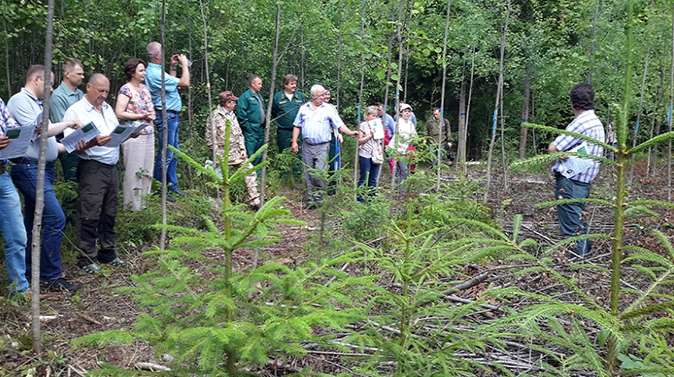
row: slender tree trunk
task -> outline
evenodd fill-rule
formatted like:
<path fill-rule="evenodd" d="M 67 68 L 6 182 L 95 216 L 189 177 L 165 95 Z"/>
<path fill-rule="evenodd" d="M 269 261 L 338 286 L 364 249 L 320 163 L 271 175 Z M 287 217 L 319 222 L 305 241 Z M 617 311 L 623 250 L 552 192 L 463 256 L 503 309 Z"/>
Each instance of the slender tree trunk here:
<path fill-rule="evenodd" d="M 305 54 L 306 52 L 304 42 L 304 25 L 303 22 L 301 26 L 300 37 L 300 49 L 301 53 L 300 58 L 300 87 L 303 88 L 305 87 Z"/>
<path fill-rule="evenodd" d="M 462 78 L 459 93 L 458 120 L 458 132 L 457 149 L 456 160 L 458 173 L 465 177 L 466 153 L 466 122 L 467 118 L 466 113 L 466 84 L 464 75 L 462 73 Z"/>
<path fill-rule="evenodd" d="M 394 106 L 396 116 L 395 117 L 396 121 L 394 129 L 394 133 L 397 142 L 398 138 L 397 136 L 398 132 L 398 123 L 400 99 L 400 88 L 402 65 L 404 50 L 402 35 L 403 19 L 404 2 L 400 0 L 400 6 L 399 17 L 396 29 L 396 39 L 398 43 L 398 56 L 397 75 Z M 391 184 L 392 190 L 396 188 L 395 178 L 396 164 L 394 164 L 394 168 L 391 177 Z M 408 166 L 408 172 L 409 170 L 409 164 Z"/>
<path fill-rule="evenodd" d="M 271 122 L 271 111 L 275 87 L 278 63 L 278 52 L 280 35 L 281 21 L 281 7 L 280 2 L 276 1 L 275 33 L 272 57 L 272 67 L 270 85 L 269 98 L 266 111 L 265 144 L 269 145 Z M 260 180 L 260 199 L 262 204 L 264 204 L 266 195 L 266 184 L 267 168 L 266 166 L 262 168 Z M 268 149 L 263 152 L 262 160 L 266 161 L 268 157 Z M 257 265 L 259 251 L 256 250 L 255 255 L 255 265 Z"/>
<path fill-rule="evenodd" d="M 507 10 L 501 36 L 500 48 L 499 71 L 495 104 L 492 120 L 491 139 L 489 147 L 487 166 L 487 179 L 485 193 L 483 199 L 486 203 L 489 197 L 492 177 L 492 163 L 493 151 L 496 139 L 496 130 L 497 120 L 502 89 L 503 89 L 504 59 L 508 22 L 510 14 L 510 1 L 507 2 Z"/>
<path fill-rule="evenodd" d="M 364 104 L 363 99 L 365 76 L 365 70 L 361 68 L 361 73 L 358 97 L 358 102 L 357 121 L 359 125 L 363 120 Z M 355 200 L 357 199 L 358 181 L 359 159 L 358 149 L 359 145 L 356 139 L 356 148 L 354 154 L 354 164 L 353 183 Z M 361 43 L 365 43 L 365 12 L 366 0 L 361 0 L 360 5 L 360 33 Z M 367 45 L 362 45 L 363 49 L 361 55 L 361 67 L 365 67 L 366 63 Z M 380 168 L 378 172 L 382 172 Z"/>
<path fill-rule="evenodd" d="M 674 4 L 672 7 L 672 57 L 670 71 L 670 87 L 669 104 L 668 129 L 670 133 L 672 131 L 672 127 L 674 115 L 674 46 Z M 668 143 L 668 154 L 667 158 L 668 164 L 667 172 L 668 176 L 668 200 L 672 200 L 672 143 L 671 138 Z"/>
<path fill-rule="evenodd" d="M 461 171 L 464 177 L 467 175 L 467 146 L 468 130 L 470 126 L 470 115 L 474 77 L 475 56 L 476 54 L 475 47 L 474 45 L 471 60 L 471 69 L 469 83 L 468 97 L 466 105 L 460 109 L 460 112 L 464 112 L 463 116 L 465 120 L 463 128 L 460 132 L 459 139 L 459 148 L 461 148 L 461 154 L 460 159 Z"/>
<path fill-rule="evenodd" d="M 442 162 L 441 160 L 443 147 L 442 142 L 445 130 L 444 129 L 445 126 L 444 121 L 445 117 L 444 113 L 446 81 L 447 77 L 447 50 L 451 4 L 451 0 L 447 0 L 447 6 L 445 24 L 443 43 L 442 60 L 442 77 L 440 101 L 440 117 L 439 126 L 440 134 L 438 135 L 436 156 L 437 162 L 436 190 L 440 191 L 441 177 L 441 170 Z M 463 86 L 463 79 L 462 81 L 462 88 Z"/>
<path fill-rule="evenodd" d="M 335 105 L 338 110 L 340 107 L 341 82 L 342 70 L 342 66 L 343 60 L 342 62 L 343 48 L 343 38 L 340 32 L 337 39 L 338 48 L 337 53 L 337 71 L 336 69 L 337 78 L 335 98 Z"/>
<path fill-rule="evenodd" d="M 407 44 L 407 53 L 405 56 L 404 80 L 403 89 L 403 102 L 407 102 L 408 80 L 409 73 L 410 47 L 410 43 L 408 39 Z"/>
<path fill-rule="evenodd" d="M 199 0 L 201 17 L 202 17 L 203 29 L 203 51 L 204 55 L 205 75 L 206 81 L 207 95 L 208 105 L 207 103 L 208 113 L 210 114 L 212 102 L 211 88 L 210 75 L 209 70 L 210 72 L 208 53 L 208 20 L 206 14 L 204 5 L 203 0 Z M 213 163 L 218 165 L 217 148 L 212 148 L 212 159 Z M 213 122 L 211 125 L 211 135 L 216 135 L 215 125 Z M 224 157 L 225 159 L 228 157 Z"/>
<path fill-rule="evenodd" d="M 503 179 L 503 183 L 504 193 L 509 191 L 508 171 L 508 167 L 505 147 L 505 126 L 504 103 L 504 93 L 503 88 L 501 88 L 499 105 L 500 107 L 500 126 L 501 150 Z"/>
<path fill-rule="evenodd" d="M 187 87 L 188 107 L 188 132 L 190 140 L 194 140 L 193 137 L 193 96 L 192 87 L 191 85 Z M 193 29 L 192 19 L 188 17 L 187 23 L 189 28 L 188 31 L 188 53 L 190 61 L 193 61 L 192 38 L 192 27 Z M 210 105 L 210 99 L 209 101 L 209 107 Z"/>
<path fill-rule="evenodd" d="M 529 116 L 530 91 L 530 72 L 531 66 L 527 62 L 525 70 L 525 75 L 523 83 L 523 94 L 522 117 L 522 122 L 528 122 Z M 527 138 L 528 130 L 526 127 L 521 127 L 520 131 L 519 150 L 519 158 L 524 159 L 526 155 Z"/>
<path fill-rule="evenodd" d="M 640 129 L 640 125 L 643 108 L 644 92 L 645 90 L 648 72 L 649 54 L 647 54 L 645 58 L 640 91 L 640 96 L 637 115 L 632 137 L 632 147 L 635 147 L 637 144 L 638 136 Z M 636 163 L 636 156 L 632 155 L 630 160 L 629 183 L 631 185 L 633 181 L 635 165 Z"/>
<path fill-rule="evenodd" d="M 387 67 L 385 85 L 384 98 L 383 102 L 385 112 L 388 113 L 389 88 L 390 84 L 391 76 L 391 69 L 393 50 L 393 43 L 395 35 L 389 38 L 389 43 L 387 51 Z"/>
<path fill-rule="evenodd" d="M 165 28 L 166 0 L 162 0 L 161 10 L 160 25 L 161 51 L 161 78 L 160 95 L 162 118 L 162 152 L 161 157 L 162 169 L 161 192 L 162 229 L 160 236 L 160 249 L 163 253 L 166 247 L 167 228 L 167 163 L 168 135 L 168 123 L 166 105 L 165 80 Z"/>
<path fill-rule="evenodd" d="M 6 72 L 5 70 L 6 75 L 7 95 L 5 98 L 10 98 L 12 93 L 11 86 L 11 78 L 10 59 L 9 36 L 7 29 L 7 25 L 8 24 L 4 23 L 4 30 L 5 34 L 4 38 L 5 42 L 5 64 Z"/>
<path fill-rule="evenodd" d="M 42 349 L 42 344 L 40 324 L 40 266 L 42 221 L 44 205 L 45 173 L 49 118 L 50 102 L 52 83 L 51 64 L 52 58 L 53 34 L 54 0 L 48 0 L 48 6 L 47 25 L 45 46 L 44 94 L 43 108 L 39 148 L 38 171 L 36 186 L 36 193 L 31 245 L 31 288 L 32 292 L 31 313 L 31 328 L 33 352 L 40 355 Z"/>
<path fill-rule="evenodd" d="M 649 133 L 649 139 L 653 137 L 654 135 L 659 134 L 661 121 L 660 119 L 659 112 L 663 103 L 664 77 L 664 68 L 660 65 L 659 74 L 659 79 L 657 91 L 656 98 L 658 98 L 656 109 L 659 109 L 655 113 L 655 115 L 652 121 Z M 658 149 L 656 145 L 648 148 L 647 171 L 647 175 L 651 176 L 655 169 L 657 154 Z M 656 158 L 652 158 L 655 153 Z"/>
<path fill-rule="evenodd" d="M 601 0 L 596 0 L 595 7 L 593 14 L 591 30 L 591 44 L 590 48 L 588 52 L 588 57 L 589 65 L 588 63 L 587 82 L 592 85 L 593 73 L 592 71 L 594 66 L 594 55 L 596 50 L 597 30 L 597 22 L 601 8 Z"/>
<path fill-rule="evenodd" d="M 536 112 L 535 97 L 535 93 L 531 91 L 530 95 L 531 109 L 530 114 L 531 119 L 535 120 L 536 118 L 535 116 Z M 536 134 L 535 129 L 532 129 L 531 135 L 532 143 L 532 150 L 537 151 L 538 146 L 536 138 Z"/>

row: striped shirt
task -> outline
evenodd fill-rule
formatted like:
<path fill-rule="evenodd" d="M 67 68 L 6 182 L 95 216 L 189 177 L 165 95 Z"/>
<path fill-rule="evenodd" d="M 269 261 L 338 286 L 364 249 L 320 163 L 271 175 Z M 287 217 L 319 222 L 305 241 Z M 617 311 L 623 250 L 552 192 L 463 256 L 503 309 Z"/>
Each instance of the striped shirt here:
<path fill-rule="evenodd" d="M 603 126 L 593 110 L 586 110 L 580 114 L 566 127 L 566 131 L 579 133 L 600 141 L 605 143 L 605 134 Z M 580 145 L 584 141 L 569 135 L 560 135 L 551 143 L 560 151 L 568 151 Z M 593 160 L 591 166 L 585 171 L 577 174 L 569 179 L 590 184 L 599 172 L 600 162 Z M 600 157 L 604 155 L 602 146 L 586 142 L 589 154 Z M 562 166 L 561 161 L 557 160 L 552 168 L 552 172 L 561 172 Z"/>

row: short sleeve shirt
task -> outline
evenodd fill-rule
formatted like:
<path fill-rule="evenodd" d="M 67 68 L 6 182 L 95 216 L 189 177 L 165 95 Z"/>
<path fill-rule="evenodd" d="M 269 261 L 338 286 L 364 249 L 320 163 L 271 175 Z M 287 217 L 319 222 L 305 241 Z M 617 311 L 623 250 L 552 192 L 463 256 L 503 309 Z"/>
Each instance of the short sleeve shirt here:
<path fill-rule="evenodd" d="M 21 127 L 30 126 L 36 123 L 42 114 L 43 106 L 42 101 L 25 88 L 22 88 L 20 92 L 11 97 L 7 104 L 7 108 L 10 114 Z M 55 137 L 53 136 L 47 139 L 46 161 L 53 161 L 57 159 L 58 155 L 58 144 Z M 40 138 L 34 137 L 26 152 L 25 157 L 36 160 L 39 158 L 39 150 Z"/>
<path fill-rule="evenodd" d="M 65 83 L 61 83 L 54 91 L 50 99 L 50 121 L 56 123 L 61 122 L 66 110 L 73 104 L 81 99 L 84 95 L 82 91 L 76 88 L 74 91 L 70 90 Z"/>
<path fill-rule="evenodd" d="M 80 121 L 82 125 L 93 123 L 100 132 L 100 135 L 105 136 L 110 135 L 115 128 L 119 125 L 117 118 L 111 106 L 104 102 L 100 111 L 96 110 L 94 106 L 87 101 L 86 97 L 69 107 L 64 116 L 64 121 L 71 121 L 76 120 Z M 113 165 L 117 164 L 119 157 L 119 147 L 94 146 L 88 149 L 82 154 L 80 154 L 80 158 L 88 160 L 94 160 L 107 165 Z M 73 129 L 69 128 L 63 131 L 66 136 L 73 132 Z"/>
<path fill-rule="evenodd" d="M 297 128 L 301 128 L 302 140 L 310 144 L 321 144 L 330 142 L 333 130 L 342 127 L 344 124 L 337 111 L 333 106 L 324 103 L 315 108 L 310 101 L 300 107 L 293 125 Z"/>
<path fill-rule="evenodd" d="M 358 150 L 358 155 L 365 158 L 372 158 L 373 152 L 382 148 L 381 143 L 382 139 L 378 140 L 373 137 L 363 144 L 359 145 Z M 379 118 L 369 122 L 365 121 L 360 123 L 359 130 L 367 137 L 374 134 L 374 127 L 382 127 L 381 124 L 377 124 L 374 122 L 380 122 Z"/>
<path fill-rule="evenodd" d="M 145 81 L 151 95 L 152 101 L 155 109 L 158 110 L 162 109 L 161 102 L 161 65 L 154 63 L 149 63 L 147 68 Z M 181 99 L 178 88 L 179 79 L 165 72 L 165 79 L 164 83 L 165 87 L 166 107 L 167 111 L 173 111 L 180 112 L 182 107 Z"/>
<path fill-rule="evenodd" d="M 141 84 L 139 88 L 137 89 L 132 88 L 130 84 L 128 83 L 122 86 L 119 91 L 119 94 L 123 95 L 129 98 L 128 105 L 127 103 L 126 111 L 136 114 L 154 114 L 154 108 L 151 96 L 149 91 L 145 85 Z M 151 121 L 139 134 L 151 134 L 153 131 L 153 125 Z"/>
<path fill-rule="evenodd" d="M 579 133 L 600 141 L 605 143 L 605 132 L 602 124 L 593 110 L 586 110 L 575 118 L 565 129 L 568 131 Z M 560 135 L 551 143 L 560 151 L 569 151 L 582 143 L 584 141 L 569 135 Z M 584 172 L 579 173 L 570 179 L 590 184 L 599 172 L 600 162 L 592 159 L 592 165 Z M 603 155 L 603 147 L 597 144 L 587 143 L 588 149 L 588 153 L 600 157 Z M 557 161 L 552 168 L 553 172 L 560 172 L 562 167 L 561 161 Z"/>

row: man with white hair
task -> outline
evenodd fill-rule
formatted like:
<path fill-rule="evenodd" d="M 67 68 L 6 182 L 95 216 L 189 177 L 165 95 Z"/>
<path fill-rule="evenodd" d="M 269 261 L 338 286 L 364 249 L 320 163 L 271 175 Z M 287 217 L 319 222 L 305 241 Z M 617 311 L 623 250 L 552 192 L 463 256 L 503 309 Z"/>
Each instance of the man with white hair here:
<path fill-rule="evenodd" d="M 101 272 L 98 262 L 116 267 L 123 266 L 124 262 L 117 257 L 114 226 L 116 217 L 118 188 L 117 179 L 117 165 L 119 158 L 119 147 L 109 147 L 105 146 L 111 139 L 110 133 L 120 124 L 113 109 L 106 101 L 110 88 L 110 83 L 107 77 L 100 73 L 94 73 L 88 81 L 84 97 L 69 108 L 64 115 L 64 120 L 75 120 L 83 124 L 93 123 L 100 133 L 88 143 L 78 146 L 77 152 L 80 160 L 78 167 L 79 203 L 79 237 L 78 242 L 81 252 L 77 265 L 90 275 Z M 65 130 L 66 136 L 73 131 Z M 100 250 L 96 249 L 99 244 Z"/>
<path fill-rule="evenodd" d="M 175 54 L 171 56 L 169 73 L 165 74 L 164 80 L 167 116 L 168 138 L 168 144 L 178 148 L 179 142 L 180 113 L 182 108 L 181 98 L 178 89 L 190 86 L 189 62 L 184 54 Z M 156 114 L 154 122 L 157 131 L 159 148 L 157 148 L 153 175 L 158 181 L 162 181 L 163 121 L 161 94 L 162 73 L 161 61 L 162 45 L 154 40 L 147 45 L 149 63 L 146 70 L 145 81 L 151 95 Z M 180 194 L 177 179 L 177 161 L 172 152 L 167 151 L 167 179 L 169 191 L 174 194 Z M 180 62 L 182 73 L 180 78 L 176 77 L 176 67 Z"/>
<path fill-rule="evenodd" d="M 301 106 L 295 119 L 291 145 L 291 149 L 293 153 L 299 152 L 298 137 L 302 135 L 302 159 L 305 166 L 305 178 L 307 186 L 307 196 L 310 208 L 320 205 L 325 184 L 324 180 L 319 176 L 312 173 L 312 169 L 326 171 L 328 164 L 329 145 L 333 130 L 337 129 L 347 135 L 354 137 L 358 135 L 358 131 L 353 131 L 346 127 L 335 108 L 324 103 L 326 89 L 322 86 L 317 84 L 311 87 L 311 101 Z"/>

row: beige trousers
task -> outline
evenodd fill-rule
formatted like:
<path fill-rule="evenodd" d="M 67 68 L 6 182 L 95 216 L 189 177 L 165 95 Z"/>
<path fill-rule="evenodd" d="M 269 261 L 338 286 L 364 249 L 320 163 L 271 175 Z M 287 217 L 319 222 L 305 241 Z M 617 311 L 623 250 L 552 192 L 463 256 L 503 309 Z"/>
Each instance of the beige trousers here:
<path fill-rule="evenodd" d="M 145 206 L 145 197 L 150 194 L 154 164 L 154 133 L 147 135 L 141 135 L 136 138 L 131 138 L 122 144 L 123 161 L 125 169 L 123 183 L 123 199 L 124 207 L 136 211 L 142 210 Z"/>

